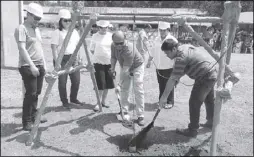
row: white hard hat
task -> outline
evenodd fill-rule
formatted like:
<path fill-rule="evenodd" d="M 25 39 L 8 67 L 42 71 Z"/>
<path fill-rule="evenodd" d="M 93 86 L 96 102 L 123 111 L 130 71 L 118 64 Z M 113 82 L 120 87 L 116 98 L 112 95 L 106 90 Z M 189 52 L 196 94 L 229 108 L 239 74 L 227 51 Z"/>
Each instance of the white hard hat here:
<path fill-rule="evenodd" d="M 109 21 L 99 20 L 101 21 L 97 21 L 96 25 L 97 23 L 97 26 L 102 27 L 107 27 L 111 24 L 110 23 Z"/>
<path fill-rule="evenodd" d="M 65 9 L 61 9 L 58 14 L 60 20 L 60 18 L 68 19 L 71 19 L 71 14 L 69 10 Z"/>
<path fill-rule="evenodd" d="M 42 18 L 43 16 L 43 8 L 41 7 L 42 6 L 36 3 L 30 3 L 27 8 L 26 11 L 38 17 Z"/>
<path fill-rule="evenodd" d="M 163 30 L 168 29 L 170 29 L 170 23 L 166 22 L 164 22 L 160 21 L 158 27 L 158 28 Z"/>

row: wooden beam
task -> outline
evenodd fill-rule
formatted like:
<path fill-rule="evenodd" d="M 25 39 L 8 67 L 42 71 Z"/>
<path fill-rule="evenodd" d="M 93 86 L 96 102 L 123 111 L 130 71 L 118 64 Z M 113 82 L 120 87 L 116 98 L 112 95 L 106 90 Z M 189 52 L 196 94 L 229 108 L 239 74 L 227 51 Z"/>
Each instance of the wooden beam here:
<path fill-rule="evenodd" d="M 134 20 L 134 16 L 135 16 L 135 20 L 144 21 L 158 21 L 173 22 L 177 22 L 182 19 L 183 16 L 184 18 L 184 15 L 176 16 L 166 16 L 162 17 L 154 16 L 141 16 L 137 14 L 133 14 L 132 16 L 108 15 L 100 15 L 98 16 L 98 20 Z M 222 19 L 218 17 L 192 17 L 186 16 L 186 21 L 189 22 L 195 22 L 200 23 L 205 22 L 218 23 L 222 23 Z M 85 19 L 89 19 L 89 16 L 87 15 L 82 15 L 78 18 Z"/>

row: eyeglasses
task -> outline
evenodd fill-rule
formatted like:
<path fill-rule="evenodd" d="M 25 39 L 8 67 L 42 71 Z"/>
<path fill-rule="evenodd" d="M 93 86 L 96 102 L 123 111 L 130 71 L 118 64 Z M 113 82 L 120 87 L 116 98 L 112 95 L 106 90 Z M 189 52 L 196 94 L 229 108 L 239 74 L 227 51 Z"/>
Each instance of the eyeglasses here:
<path fill-rule="evenodd" d="M 118 43 L 114 42 L 114 45 L 123 45 L 124 43 L 125 42 L 120 42 Z"/>
<path fill-rule="evenodd" d="M 68 22 L 72 22 L 72 20 L 70 19 L 62 19 L 64 20 L 62 21 L 67 23 Z"/>

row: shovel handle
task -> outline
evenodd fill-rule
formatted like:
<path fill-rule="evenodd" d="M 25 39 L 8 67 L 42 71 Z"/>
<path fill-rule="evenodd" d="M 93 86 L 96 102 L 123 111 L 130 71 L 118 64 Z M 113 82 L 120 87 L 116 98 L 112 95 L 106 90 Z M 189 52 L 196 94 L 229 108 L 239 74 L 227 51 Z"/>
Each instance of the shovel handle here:
<path fill-rule="evenodd" d="M 160 108 L 158 109 L 157 110 L 155 114 L 155 116 L 154 116 L 152 121 L 154 122 L 158 115 L 161 109 Z"/>

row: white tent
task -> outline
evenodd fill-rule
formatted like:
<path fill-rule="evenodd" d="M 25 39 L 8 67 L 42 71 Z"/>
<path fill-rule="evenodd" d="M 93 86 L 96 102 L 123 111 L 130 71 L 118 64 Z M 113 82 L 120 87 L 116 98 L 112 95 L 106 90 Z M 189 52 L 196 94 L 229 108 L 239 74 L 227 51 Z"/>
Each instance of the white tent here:
<path fill-rule="evenodd" d="M 243 24 L 253 24 L 253 12 L 244 12 L 240 13 L 240 14 L 238 23 Z"/>

